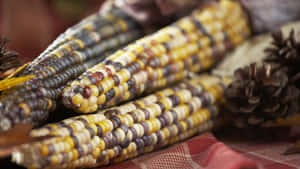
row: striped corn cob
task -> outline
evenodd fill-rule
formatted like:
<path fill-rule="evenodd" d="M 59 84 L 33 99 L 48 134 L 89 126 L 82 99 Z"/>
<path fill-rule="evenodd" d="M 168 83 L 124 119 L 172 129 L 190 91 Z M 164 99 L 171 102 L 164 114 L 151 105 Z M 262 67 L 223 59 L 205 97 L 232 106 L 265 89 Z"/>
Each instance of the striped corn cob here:
<path fill-rule="evenodd" d="M 155 33 L 139 40 L 121 50 L 106 58 L 106 60 L 90 69 L 66 87 L 63 92 L 63 103 L 68 107 L 82 113 L 88 113 L 125 101 L 143 93 L 146 89 L 149 92 L 173 83 L 186 77 L 189 71 L 194 72 L 203 71 L 213 66 L 216 62 L 220 60 L 224 52 L 239 44 L 250 35 L 247 19 L 240 5 L 236 2 L 228 0 L 221 0 L 217 5 L 194 11 L 193 14 L 178 21 L 170 26 L 166 27 Z"/>
<path fill-rule="evenodd" d="M 50 111 L 55 109 L 57 100 L 61 97 L 62 90 L 68 81 L 77 77 L 89 68 L 100 62 L 109 54 L 120 47 L 136 39 L 142 35 L 142 30 L 135 21 L 119 9 L 114 8 L 104 15 L 97 13 L 83 20 L 83 21 L 69 29 L 56 40 L 35 60 L 17 74 L 16 77 L 20 77 L 33 76 L 33 78 L 20 85 L 11 88 L 4 92 L 0 97 L 0 131 L 8 129 L 18 122 L 27 122 L 39 124 L 46 119 Z"/>
<path fill-rule="evenodd" d="M 51 135 L 55 136 L 41 142 L 23 145 L 20 149 L 13 153 L 13 160 L 19 164 L 29 168 L 78 168 L 99 166 L 122 161 L 176 142 L 192 136 L 198 133 L 212 128 L 219 111 L 216 105 L 223 102 L 223 92 L 229 81 L 226 79 L 215 76 L 204 75 L 160 91 L 138 100 L 130 102 L 119 107 L 115 107 L 101 111 L 96 114 L 79 116 L 64 120 L 55 124 L 50 124 L 38 129 L 33 130 L 30 134 L 34 137 Z"/>

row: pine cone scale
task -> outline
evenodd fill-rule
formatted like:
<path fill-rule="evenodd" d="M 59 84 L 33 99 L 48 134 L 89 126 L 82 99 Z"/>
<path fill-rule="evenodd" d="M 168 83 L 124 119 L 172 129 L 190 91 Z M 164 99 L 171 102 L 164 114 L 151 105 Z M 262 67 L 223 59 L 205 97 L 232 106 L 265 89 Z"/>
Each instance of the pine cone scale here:
<path fill-rule="evenodd" d="M 291 110 L 300 110 L 297 106 L 291 106 L 294 105 L 298 105 L 300 93 L 298 88 L 295 87 L 288 83 L 288 77 L 286 73 L 280 69 L 278 69 L 268 64 L 266 64 L 259 68 L 256 64 L 252 64 L 244 68 L 238 69 L 235 73 L 235 77 L 231 85 L 226 89 L 225 94 L 229 111 L 231 112 L 234 119 L 235 125 L 238 127 L 254 127 L 260 125 L 269 120 L 273 120 L 277 118 L 286 116 Z"/>

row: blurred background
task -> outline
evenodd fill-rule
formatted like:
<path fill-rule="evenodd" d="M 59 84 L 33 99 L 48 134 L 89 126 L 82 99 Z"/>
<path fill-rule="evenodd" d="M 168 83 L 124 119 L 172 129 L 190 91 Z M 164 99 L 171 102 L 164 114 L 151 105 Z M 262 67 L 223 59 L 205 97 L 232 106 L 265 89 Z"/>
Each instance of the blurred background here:
<path fill-rule="evenodd" d="M 61 33 L 65 31 L 68 27 L 75 24 L 83 18 L 99 9 L 104 0 L 0 0 L 0 36 L 6 36 L 9 40 L 7 46 L 9 49 L 17 51 L 20 55 L 23 62 L 26 62 L 31 60 L 38 55 Z"/>

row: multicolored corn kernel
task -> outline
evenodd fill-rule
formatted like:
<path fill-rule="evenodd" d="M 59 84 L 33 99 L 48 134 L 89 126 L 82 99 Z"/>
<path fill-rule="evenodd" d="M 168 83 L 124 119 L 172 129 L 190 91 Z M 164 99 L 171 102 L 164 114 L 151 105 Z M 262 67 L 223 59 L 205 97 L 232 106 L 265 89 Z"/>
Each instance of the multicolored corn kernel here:
<path fill-rule="evenodd" d="M 50 135 L 55 136 L 41 142 L 24 145 L 13 154 L 13 158 L 17 163 L 26 167 L 49 168 L 61 167 L 66 168 L 91 167 L 104 165 L 124 159 L 130 158 L 142 153 L 152 151 L 155 149 L 193 135 L 204 130 L 212 127 L 212 121 L 218 117 L 219 111 L 217 105 L 223 102 L 223 92 L 229 83 L 228 80 L 220 77 L 208 75 L 203 75 L 173 86 L 132 102 L 117 107 L 113 107 L 99 112 L 95 114 L 78 116 L 64 120 L 55 124 L 50 124 L 38 129 L 33 130 L 31 133 L 32 137 Z M 211 124 L 206 127 L 199 127 L 209 122 Z M 149 146 L 155 146 L 150 149 Z"/>
<path fill-rule="evenodd" d="M 15 123 L 24 122 L 40 124 L 47 119 L 49 112 L 55 110 L 57 100 L 61 97 L 62 91 L 66 84 L 71 80 L 79 76 L 89 68 L 101 62 L 109 54 L 121 47 L 138 38 L 143 34 L 141 29 L 135 21 L 119 9 L 114 8 L 104 15 L 94 14 L 73 27 L 70 28 L 62 35 L 44 52 L 24 69 L 15 76 L 21 77 L 33 74 L 33 78 L 20 85 L 12 87 L 0 95 L 0 131 L 10 129 Z M 73 100 L 76 102 L 81 101 L 76 96 Z M 95 90 L 92 90 L 93 94 L 95 95 Z M 93 102 L 91 98 L 89 102 Z"/>
<path fill-rule="evenodd" d="M 96 110 L 111 106 L 123 101 L 131 99 L 145 92 L 150 92 L 156 89 L 164 87 L 177 81 L 181 80 L 187 76 L 188 72 L 197 72 L 207 70 L 220 60 L 225 52 L 237 45 L 250 35 L 249 26 L 245 15 L 240 5 L 236 2 L 228 0 L 221 0 L 217 5 L 194 11 L 191 15 L 179 20 L 173 24 L 164 28 L 153 34 L 145 37 L 107 57 L 104 62 L 95 66 L 71 83 L 66 88 L 63 93 L 63 102 L 65 106 L 73 109 L 78 112 L 85 113 L 95 112 Z M 78 92 L 82 90 L 91 90 L 93 87 L 94 94 Z"/>

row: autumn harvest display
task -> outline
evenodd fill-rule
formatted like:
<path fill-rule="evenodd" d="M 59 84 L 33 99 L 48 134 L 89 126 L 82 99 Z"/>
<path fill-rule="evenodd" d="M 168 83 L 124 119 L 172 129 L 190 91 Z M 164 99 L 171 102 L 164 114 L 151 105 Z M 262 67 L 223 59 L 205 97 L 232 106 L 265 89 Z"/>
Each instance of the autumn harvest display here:
<path fill-rule="evenodd" d="M 169 8 L 164 5 L 170 2 L 149 1 L 145 3 L 152 7 L 157 3 L 162 5 L 161 23 L 153 16 L 146 12 L 143 19 L 133 16 L 131 4 L 109 1 L 103 9 L 87 17 L 61 34 L 34 60 L 22 65 L 16 52 L 5 49 L 6 39 L 0 38 L 0 157 L 11 156 L 11 161 L 23 167 L 37 169 L 72 168 L 90 168 L 107 166 L 124 161 L 171 146 L 204 132 L 229 126 L 242 129 L 265 128 L 280 126 L 296 126 L 300 124 L 300 90 L 299 85 L 300 41 L 297 33 L 292 29 L 287 37 L 280 30 L 272 34 L 272 40 L 264 52 L 265 58 L 258 63 L 250 63 L 237 69 L 227 77 L 211 71 L 233 50 L 256 33 L 253 17 L 241 2 L 233 0 L 220 0 L 209 3 L 195 3 L 188 0 L 186 5 L 177 1 Z M 286 154 L 299 153 L 300 147 L 297 142 Z M 184 11 L 189 10 L 196 6 L 184 17 L 174 14 L 178 9 Z M 158 24 L 151 28 L 147 27 L 154 19 Z M 50 114 L 57 118 L 48 123 Z M 60 113 L 69 118 L 59 119 Z M 17 131 L 24 126 L 24 133 Z M 166 25 L 166 20 L 173 22 Z"/>

